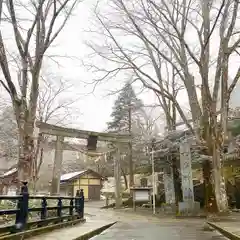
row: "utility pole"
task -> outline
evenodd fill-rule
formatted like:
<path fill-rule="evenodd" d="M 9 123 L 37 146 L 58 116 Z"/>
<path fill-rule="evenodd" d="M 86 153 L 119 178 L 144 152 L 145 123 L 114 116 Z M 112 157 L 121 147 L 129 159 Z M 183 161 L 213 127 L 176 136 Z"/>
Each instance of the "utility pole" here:
<path fill-rule="evenodd" d="M 156 214 L 156 198 L 155 200 L 156 192 L 156 187 L 155 189 L 156 185 L 155 172 L 154 155 L 155 151 L 154 141 L 153 139 L 152 143 L 150 155 L 152 167 L 152 182 L 153 198 L 153 214 Z"/>
<path fill-rule="evenodd" d="M 132 145 L 132 141 L 129 141 L 129 170 L 129 187 L 132 187 L 134 184 L 134 179 L 133 166 L 133 162 Z M 128 129 L 130 136 L 132 133 L 132 107 L 131 103 L 129 103 L 128 116 L 129 114 L 128 119 Z"/>
<path fill-rule="evenodd" d="M 152 174 L 153 190 L 153 214 L 157 213 L 156 212 L 156 201 L 155 197 L 156 193 L 155 185 L 156 183 L 155 176 L 155 172 L 154 157 L 154 151 L 153 149 L 151 153 L 152 165 Z"/>

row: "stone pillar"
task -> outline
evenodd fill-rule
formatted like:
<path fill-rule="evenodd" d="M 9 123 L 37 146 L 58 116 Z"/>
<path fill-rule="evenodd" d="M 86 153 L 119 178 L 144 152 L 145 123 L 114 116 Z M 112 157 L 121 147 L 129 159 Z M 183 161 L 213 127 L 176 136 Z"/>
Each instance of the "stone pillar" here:
<path fill-rule="evenodd" d="M 164 169 L 163 180 L 164 184 L 165 196 L 165 202 L 168 204 L 175 204 L 176 202 L 175 197 L 175 193 L 174 184 L 172 168 L 170 166 L 165 168 Z"/>
<path fill-rule="evenodd" d="M 183 201 L 184 202 L 194 202 L 194 191 L 193 184 L 192 171 L 191 154 L 190 147 L 190 143 L 186 142 L 182 142 L 180 145 L 180 167 L 182 183 Z"/>
<path fill-rule="evenodd" d="M 116 154 L 114 156 L 114 169 L 115 187 L 115 206 L 116 208 L 120 208 L 122 206 L 122 202 L 121 187 L 121 174 L 120 163 L 120 159 L 121 157 L 119 148 L 117 146 Z"/>
<path fill-rule="evenodd" d="M 51 194 L 54 195 L 58 195 L 60 191 L 60 181 L 62 168 L 63 154 L 63 147 L 64 137 L 60 136 L 57 136 L 56 142 L 55 155 L 54 160 L 53 173 L 51 187 Z"/>

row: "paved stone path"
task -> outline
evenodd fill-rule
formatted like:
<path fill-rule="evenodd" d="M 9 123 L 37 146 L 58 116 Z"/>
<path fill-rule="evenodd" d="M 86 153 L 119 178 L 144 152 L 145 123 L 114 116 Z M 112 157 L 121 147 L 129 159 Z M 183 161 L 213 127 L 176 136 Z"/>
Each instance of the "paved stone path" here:
<path fill-rule="evenodd" d="M 87 222 L 78 224 L 72 227 L 68 227 L 61 229 L 52 231 L 52 232 L 44 234 L 34 237 L 30 238 L 30 240 L 71 240 L 81 236 L 103 226 L 113 222 L 115 220 L 111 220 L 112 216 L 110 214 L 109 217 L 105 217 L 102 215 L 103 213 L 99 214 L 100 209 L 98 209 L 102 206 L 102 202 L 93 202 L 91 203 L 86 203 L 85 206 L 85 215 L 86 221 Z"/>
<path fill-rule="evenodd" d="M 237 239 L 240 239 L 240 226 L 239 222 L 215 222 L 214 224 L 220 228 L 221 228 L 227 232 L 228 232 L 235 235 L 235 236 L 239 238 Z"/>
<path fill-rule="evenodd" d="M 170 221 L 160 222 L 152 221 L 136 220 L 134 221 L 126 221 L 128 222 L 123 221 L 118 223 L 114 226 L 105 231 L 99 235 L 90 239 L 95 240 L 123 240 L 121 239 L 128 240 L 157 240 L 161 239 L 172 240 L 224 240 L 226 239 L 216 232 L 206 232 L 202 230 L 202 223 L 198 222 L 193 223 Z"/>
<path fill-rule="evenodd" d="M 109 221 L 100 221 L 97 219 L 87 219 L 86 223 L 84 223 L 78 224 L 72 227 L 68 227 L 63 229 L 57 230 L 52 231 L 52 232 L 41 235 L 35 237 L 29 238 L 32 240 L 70 240 L 75 239 L 94 230 L 110 223 Z"/>
<path fill-rule="evenodd" d="M 223 240 L 227 239 L 223 237 L 215 231 L 211 232 L 207 231 L 203 231 L 204 219 L 175 219 L 168 217 L 161 218 L 150 215 L 144 215 L 132 212 L 133 211 L 100 210 L 98 204 L 93 205 L 86 204 L 85 211 L 85 215 L 87 219 L 86 223 L 69 228 L 54 231 L 50 233 L 32 238 L 30 240 L 70 240 L 80 236 L 79 235 L 100 227 L 111 222 L 118 221 L 115 225 L 99 235 L 92 238 L 92 240 L 160 240 Z"/>
<path fill-rule="evenodd" d="M 132 212 L 133 211 L 121 211 L 123 210 L 116 211 L 108 210 L 104 215 L 113 214 L 117 218 L 118 222 L 112 227 L 105 231 L 99 235 L 92 238 L 92 240 L 146 240 L 160 240 L 158 239 L 167 240 L 225 240 L 227 239 L 215 231 L 204 231 L 203 228 L 205 221 L 204 219 L 177 219 L 171 218 L 166 216 L 161 218 L 150 215 L 144 215 Z"/>

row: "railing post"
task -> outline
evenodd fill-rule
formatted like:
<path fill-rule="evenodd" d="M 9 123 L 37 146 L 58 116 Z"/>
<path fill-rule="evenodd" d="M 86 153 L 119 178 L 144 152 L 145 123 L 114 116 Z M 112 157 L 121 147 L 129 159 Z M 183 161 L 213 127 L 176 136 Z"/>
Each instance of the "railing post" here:
<path fill-rule="evenodd" d="M 58 200 L 57 208 L 58 207 L 57 211 L 57 215 L 60 219 L 62 216 L 62 200 L 61 196 Z"/>
<path fill-rule="evenodd" d="M 82 188 L 80 191 L 80 215 L 83 219 L 84 215 L 84 193 Z"/>
<path fill-rule="evenodd" d="M 81 191 L 77 190 L 75 198 L 75 210 L 78 215 L 80 215 L 80 192 Z"/>
<path fill-rule="evenodd" d="M 47 218 L 47 201 L 46 197 L 43 197 L 42 200 L 41 207 L 42 205 L 41 216 L 41 220 L 43 220 Z"/>
<path fill-rule="evenodd" d="M 73 198 L 72 199 L 71 197 L 70 202 L 69 215 L 72 216 L 73 216 L 73 211 L 74 207 Z"/>
<path fill-rule="evenodd" d="M 29 199 L 29 195 L 28 191 L 27 182 L 23 182 L 22 181 L 23 185 L 21 188 L 21 194 L 20 192 L 21 197 L 18 202 L 17 206 L 18 210 L 16 214 L 16 216 L 15 225 L 17 230 L 23 230 L 25 227 L 27 222 L 28 216 L 28 211 Z"/>

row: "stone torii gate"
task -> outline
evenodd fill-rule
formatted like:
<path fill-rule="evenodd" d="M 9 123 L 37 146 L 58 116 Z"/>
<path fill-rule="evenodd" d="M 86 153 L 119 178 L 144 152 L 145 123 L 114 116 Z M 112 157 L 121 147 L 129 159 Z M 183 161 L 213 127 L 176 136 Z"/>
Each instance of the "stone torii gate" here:
<path fill-rule="evenodd" d="M 119 134 L 111 133 L 97 132 L 61 127 L 54 125 L 38 121 L 35 126 L 39 128 L 39 133 L 56 136 L 56 143 L 55 150 L 54 165 L 52 181 L 52 190 L 51 194 L 59 194 L 60 186 L 60 181 L 62 165 L 63 157 L 64 142 L 64 138 L 72 138 L 85 139 L 88 141 L 86 149 L 90 151 L 96 151 L 97 147 L 97 141 L 104 141 L 112 143 L 116 146 L 116 152 L 114 158 L 114 169 L 115 185 L 115 189 L 116 207 L 120 207 L 122 203 L 121 194 L 121 185 L 120 162 L 120 151 L 119 144 L 128 144 L 131 140 L 131 136 L 127 134 Z"/>

